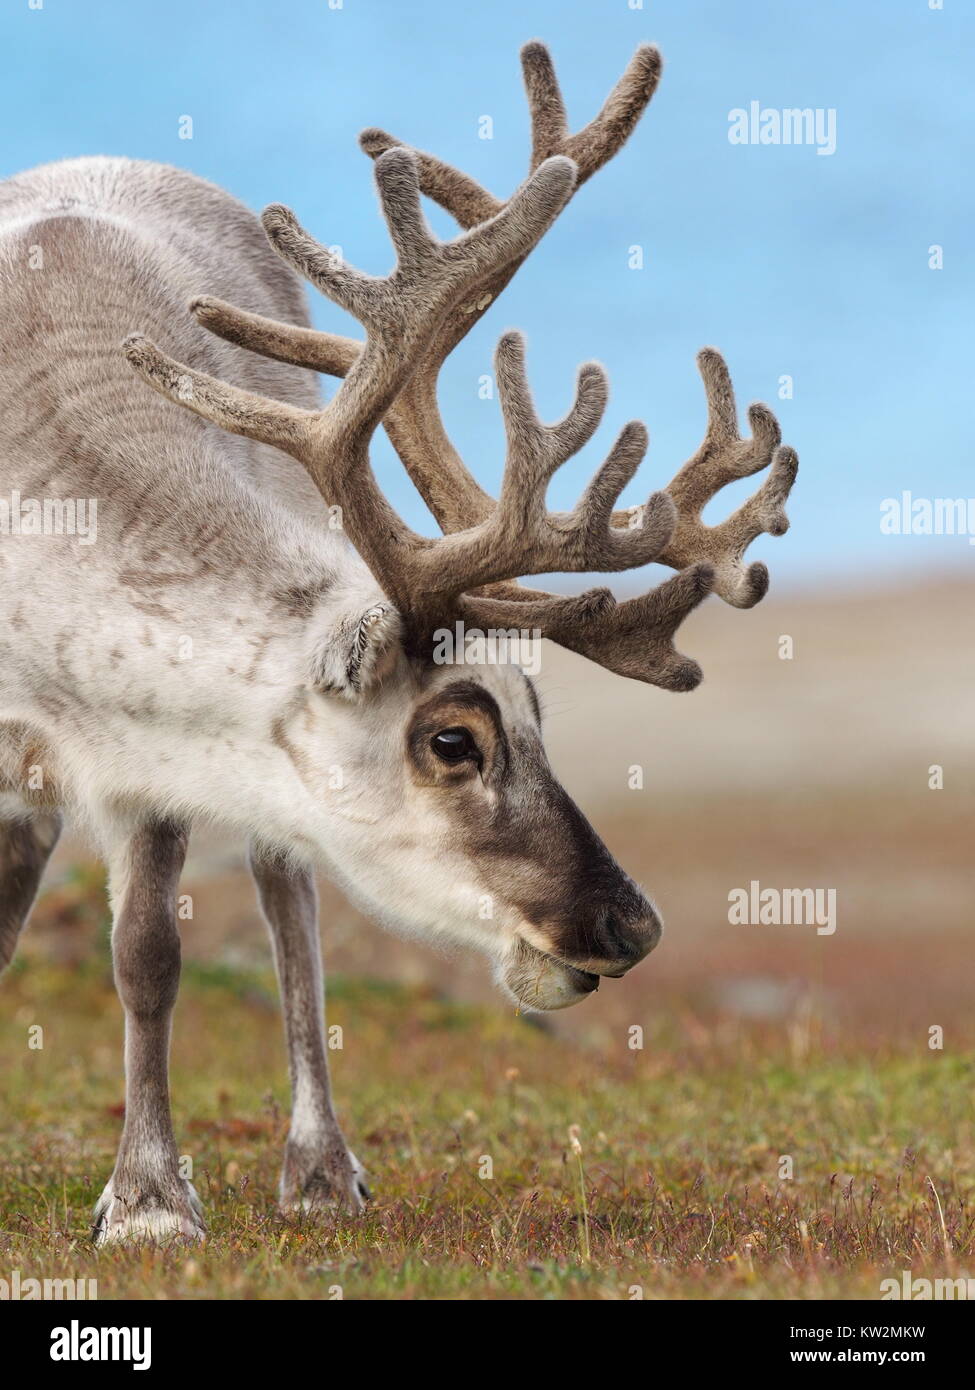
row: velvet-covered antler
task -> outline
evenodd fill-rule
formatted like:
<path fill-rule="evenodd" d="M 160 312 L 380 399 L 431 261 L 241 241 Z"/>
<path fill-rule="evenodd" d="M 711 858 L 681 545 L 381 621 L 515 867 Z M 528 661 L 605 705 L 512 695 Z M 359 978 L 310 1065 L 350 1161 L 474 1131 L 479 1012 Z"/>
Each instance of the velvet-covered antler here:
<path fill-rule="evenodd" d="M 268 209 L 264 223 L 275 249 L 367 328 L 366 342 L 271 321 L 208 297 L 191 305 L 201 323 L 226 339 L 269 356 L 345 378 L 336 396 L 322 412 L 306 412 L 259 399 L 178 366 L 142 339 L 129 343 L 129 358 L 156 388 L 228 429 L 275 444 L 300 458 L 328 501 L 342 505 L 349 536 L 421 642 L 452 613 L 482 627 L 531 627 L 615 671 L 671 689 L 692 689 L 701 679 L 700 667 L 674 650 L 672 634 L 713 586 L 728 602 L 746 608 L 763 596 L 769 580 L 763 564 L 742 565 L 743 550 L 762 531 L 780 535 L 788 526 L 782 508 L 798 466 L 792 450 L 778 448 L 779 428 L 766 406 L 751 407 L 752 439 L 740 440 L 730 379 L 721 356 L 709 348 L 698 356 L 708 402 L 708 428 L 700 450 L 644 508 L 612 511 L 646 449 L 645 430 L 637 423 L 627 426 L 573 512 L 548 514 L 543 497 L 552 473 L 590 439 L 605 408 L 606 376 L 594 363 L 581 368 L 575 406 L 558 426 L 540 424 L 525 381 L 522 340 L 511 333 L 500 341 L 496 363 L 509 452 L 497 504 L 468 473 L 445 433 L 435 397 L 441 364 L 506 284 L 577 186 L 621 148 L 654 93 L 662 64 L 656 49 L 641 46 L 593 123 L 569 135 L 560 90 L 546 49 L 533 42 L 521 54 L 532 117 L 532 175 L 512 198 L 503 204 L 474 181 L 430 155 L 407 150 L 382 131 L 365 131 L 362 145 L 375 159 L 381 199 L 399 260 L 388 280 L 374 280 L 337 263 L 281 209 Z M 380 417 L 408 471 L 446 534 L 437 542 L 416 535 L 391 511 L 368 466 L 367 445 Z M 656 559 L 683 571 L 643 597 L 618 603 L 607 589 L 569 598 L 526 589 L 512 581 L 528 573 L 624 570 Z M 718 527 L 704 527 L 700 510 L 719 487 L 769 465 L 774 467 L 757 494 Z M 421 218 L 417 188 L 437 200 L 467 230 L 456 242 L 438 243 Z"/>

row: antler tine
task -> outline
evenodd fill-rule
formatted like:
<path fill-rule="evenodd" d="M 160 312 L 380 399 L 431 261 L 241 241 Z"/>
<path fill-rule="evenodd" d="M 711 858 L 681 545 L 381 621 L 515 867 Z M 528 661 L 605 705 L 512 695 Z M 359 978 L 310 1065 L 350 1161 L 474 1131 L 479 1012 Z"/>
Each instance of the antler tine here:
<path fill-rule="evenodd" d="M 264 210 L 261 219 L 267 237 L 279 255 L 332 300 L 368 327 L 378 323 L 382 282 L 351 267 L 332 255 L 303 229 L 290 209 L 282 205 L 271 205 Z M 385 181 L 388 165 L 376 167 L 376 176 L 381 188 Z"/>
<path fill-rule="evenodd" d="M 300 227 L 291 210 L 274 204 L 263 213 L 264 228 L 275 250 L 326 295 L 377 334 L 389 336 L 393 319 L 414 338 L 427 338 L 460 288 L 530 250 L 567 201 L 575 181 L 575 165 L 562 156 L 544 162 L 495 216 L 446 243 L 437 241 L 427 226 L 420 207 L 417 163 L 414 154 L 403 147 L 389 150 L 375 162 L 376 180 L 383 212 L 397 253 L 397 267 L 386 280 L 366 275 L 332 255 Z"/>
<path fill-rule="evenodd" d="M 579 371 L 575 401 L 567 416 L 557 424 L 544 426 L 538 418 L 526 377 L 524 339 L 513 331 L 501 337 L 496 353 L 496 374 L 509 449 L 498 504 L 492 515 L 478 527 L 446 536 L 436 547 L 440 565 L 450 556 L 455 566 L 450 585 L 457 594 L 524 574 L 557 571 L 622 570 L 652 561 L 672 536 L 675 517 L 673 502 L 662 493 L 651 499 L 641 523 L 624 536 L 611 531 L 612 506 L 645 455 L 646 431 L 636 422 L 626 427 L 575 509 L 569 513 L 547 513 L 545 502 L 546 487 L 556 470 L 590 440 L 602 417 L 609 394 L 604 371 L 596 363 L 588 363 Z"/>
<path fill-rule="evenodd" d="M 512 510 L 515 497 L 532 498 L 544 511 L 544 488 L 556 470 L 589 441 L 600 423 L 608 400 L 608 384 L 604 370 L 596 363 L 585 364 L 579 371 L 574 402 L 565 418 L 556 425 L 544 426 L 538 418 L 527 379 L 524 337 L 514 330 L 503 335 L 496 348 L 495 365 L 499 398 L 508 441 L 510 466 L 506 467 L 498 506 L 503 512 Z"/>
<path fill-rule="evenodd" d="M 549 158 L 561 154 L 572 158 L 579 168 L 579 185 L 589 178 L 616 154 L 631 134 L 655 92 L 663 67 L 660 51 L 648 43 L 639 46 L 596 117 L 577 133 L 569 134 L 564 102 L 548 47 L 536 40 L 523 46 L 521 58 L 532 129 L 531 171 Z M 503 203 L 470 177 L 430 153 L 417 151 L 421 191 L 450 213 L 465 228 L 496 214 Z M 368 128 L 359 136 L 361 149 L 374 158 L 404 143 L 380 128 Z"/>
<path fill-rule="evenodd" d="M 282 323 L 238 308 L 214 296 L 199 296 L 190 301 L 188 307 L 200 323 L 210 331 L 230 342 L 265 356 L 337 377 L 345 377 L 363 348 L 361 341 L 340 335 Z"/>
<path fill-rule="evenodd" d="M 653 45 L 643 44 L 638 47 L 623 74 L 610 93 L 597 116 L 576 134 L 569 134 L 563 99 L 549 50 L 542 42 L 532 41 L 523 47 L 521 57 L 532 122 L 532 168 L 555 153 L 563 153 L 574 159 L 579 167 L 579 185 L 587 180 L 623 147 L 653 96 L 662 72 L 662 56 Z"/>
<path fill-rule="evenodd" d="M 497 215 L 504 204 L 476 181 L 454 167 L 423 151 L 414 150 L 417 160 L 421 191 L 451 213 L 462 228 L 469 229 Z M 411 148 L 390 134 L 378 128 L 370 128 L 361 132 L 359 139 L 360 148 L 374 159 L 394 148 Z"/>
<path fill-rule="evenodd" d="M 297 456 L 308 442 L 311 424 L 317 413 L 273 401 L 229 385 L 213 377 L 190 368 L 164 353 L 142 334 L 132 333 L 124 340 L 122 347 L 129 362 L 149 384 L 161 394 L 230 432 L 272 445 Z"/>
<path fill-rule="evenodd" d="M 445 432 L 436 405 L 436 378 L 428 378 L 421 363 L 408 385 L 389 407 L 382 422 L 399 457 L 444 532 L 454 532 L 483 520 L 493 511 L 495 503 L 470 474 Z M 234 344 L 279 360 L 337 377 L 346 377 L 363 348 L 357 339 L 283 323 L 239 309 L 215 297 L 203 296 L 190 301 L 189 308 L 204 327 Z M 419 466 L 421 456 L 429 464 L 425 470 Z"/>
<path fill-rule="evenodd" d="M 542 42 L 535 40 L 524 45 L 521 51 L 522 72 L 530 114 L 532 139 L 531 162 L 533 166 L 546 157 L 545 151 L 562 149 L 569 135 L 566 108 L 550 52 Z"/>
<path fill-rule="evenodd" d="M 646 682 L 671 691 L 692 691 L 700 682 L 703 674 L 698 663 L 675 650 L 673 636 L 690 612 L 712 591 L 714 573 L 710 566 L 701 564 L 692 566 L 644 595 L 618 603 L 608 589 L 595 589 L 578 596 L 553 595 L 524 589 L 517 585 L 496 585 L 490 595 L 468 595 L 461 602 L 461 611 L 468 624 L 481 629 L 533 629 L 553 641 L 622 676 Z"/>
<path fill-rule="evenodd" d="M 613 572 L 641 566 L 659 559 L 673 535 L 677 521 L 677 510 L 670 496 L 664 491 L 654 492 L 627 528 L 617 528 L 612 525 L 613 508 L 621 492 L 635 474 L 646 452 L 648 441 L 646 429 L 641 422 L 634 421 L 625 426 L 611 452 L 591 482 L 574 513 L 588 535 L 587 551 L 594 570 Z"/>
<path fill-rule="evenodd" d="M 757 561 L 746 568 L 741 560 L 746 549 L 760 534 L 782 535 L 789 528 L 784 506 L 797 473 L 798 459 L 793 449 L 780 446 L 781 433 L 775 415 L 764 404 L 753 404 L 748 411 L 752 437 L 743 440 L 739 433 L 734 392 L 726 362 L 714 348 L 703 349 L 696 360 L 704 383 L 709 416 L 704 441 L 695 455 L 682 467 L 666 489 L 677 505 L 678 519 L 673 538 L 659 559 L 676 570 L 702 560 L 715 566 L 715 592 L 734 607 L 753 607 L 767 592 L 769 580 L 767 566 Z M 772 467 L 760 489 L 729 517 L 715 527 L 706 526 L 700 518 L 704 505 L 726 484 L 765 469 L 771 462 Z M 613 519 L 621 522 L 625 513 Z"/>

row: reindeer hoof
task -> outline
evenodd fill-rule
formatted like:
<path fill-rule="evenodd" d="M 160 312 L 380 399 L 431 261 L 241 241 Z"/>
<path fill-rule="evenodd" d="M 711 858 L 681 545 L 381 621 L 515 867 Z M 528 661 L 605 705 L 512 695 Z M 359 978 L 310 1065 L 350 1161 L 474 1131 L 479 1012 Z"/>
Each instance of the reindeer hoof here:
<path fill-rule="evenodd" d="M 93 1217 L 92 1236 L 96 1245 L 102 1246 L 114 1243 L 144 1243 L 161 1244 L 173 1241 L 202 1241 L 206 1235 L 202 1205 L 192 1184 L 182 1180 L 177 1191 L 165 1193 L 160 1189 L 145 1193 L 135 1192 L 130 1201 L 115 1195 L 113 1178 L 106 1187 L 95 1209 Z"/>
<path fill-rule="evenodd" d="M 367 1182 L 364 1168 L 351 1151 L 330 1147 L 309 1156 L 308 1150 L 289 1143 L 285 1156 L 280 1205 L 285 1212 L 303 1211 L 313 1213 L 340 1208 L 354 1216 L 361 1215 L 371 1195 Z"/>

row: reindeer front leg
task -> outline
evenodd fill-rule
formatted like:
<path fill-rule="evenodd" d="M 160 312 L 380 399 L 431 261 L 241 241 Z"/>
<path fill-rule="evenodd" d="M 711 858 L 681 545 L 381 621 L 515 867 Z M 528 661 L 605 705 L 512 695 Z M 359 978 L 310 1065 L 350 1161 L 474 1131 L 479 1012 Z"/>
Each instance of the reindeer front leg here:
<path fill-rule="evenodd" d="M 322 1207 L 337 1204 L 358 1215 L 369 1195 L 363 1168 L 347 1146 L 333 1110 L 324 1029 L 324 995 L 315 882 L 311 869 L 289 867 L 282 861 L 251 854 L 251 865 L 264 915 L 271 931 L 284 1015 L 292 1093 L 292 1115 L 280 1186 L 280 1200 L 283 1209 Z"/>
<path fill-rule="evenodd" d="M 113 1174 L 95 1209 L 92 1233 L 99 1244 L 120 1240 L 158 1240 L 173 1236 L 202 1238 L 205 1232 L 200 1202 L 191 1184 L 181 1176 L 170 1111 L 168 1063 L 172 1011 L 176 1001 L 180 970 L 180 944 L 176 924 L 176 895 L 186 851 L 186 831 L 171 824 L 143 825 L 109 849 L 109 884 L 114 916 L 112 947 L 116 985 L 125 1013 L 125 1063 L 126 1107 L 123 1134 Z"/>

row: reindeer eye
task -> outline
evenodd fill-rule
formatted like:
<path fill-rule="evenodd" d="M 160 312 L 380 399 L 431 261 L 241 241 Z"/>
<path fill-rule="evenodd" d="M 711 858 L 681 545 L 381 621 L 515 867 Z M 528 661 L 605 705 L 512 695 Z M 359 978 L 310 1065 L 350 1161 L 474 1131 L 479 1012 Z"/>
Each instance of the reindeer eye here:
<path fill-rule="evenodd" d="M 479 757 L 477 746 L 470 731 L 462 727 L 458 727 L 445 730 L 433 736 L 429 742 L 434 753 L 443 761 L 453 763 Z"/>

